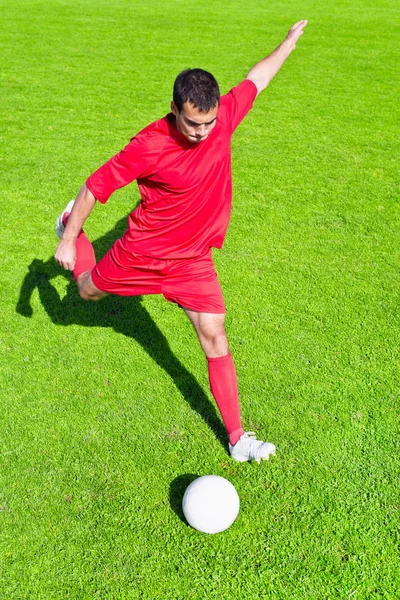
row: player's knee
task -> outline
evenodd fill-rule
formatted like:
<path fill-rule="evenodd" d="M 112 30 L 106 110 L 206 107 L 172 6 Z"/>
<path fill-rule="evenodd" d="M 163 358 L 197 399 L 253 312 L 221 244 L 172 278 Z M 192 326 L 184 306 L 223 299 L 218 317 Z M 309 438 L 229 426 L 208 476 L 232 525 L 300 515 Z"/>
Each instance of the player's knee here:
<path fill-rule="evenodd" d="M 229 351 L 228 342 L 226 334 L 224 330 L 216 332 L 211 335 L 207 336 L 207 340 L 204 340 L 205 344 L 206 354 L 214 356 L 225 356 Z"/>
<path fill-rule="evenodd" d="M 91 286 L 84 285 L 80 285 L 79 288 L 79 293 L 82 299 L 90 301 L 96 301 L 102 298 L 104 294 L 95 289 Z"/>
<path fill-rule="evenodd" d="M 104 295 L 104 293 L 97 289 L 93 284 L 89 272 L 85 272 L 79 276 L 76 281 L 81 298 L 85 300 L 94 301 L 101 299 Z"/>
<path fill-rule="evenodd" d="M 89 295 L 85 292 L 85 290 L 80 289 L 79 291 L 80 297 L 84 300 L 90 300 L 90 299 Z"/>

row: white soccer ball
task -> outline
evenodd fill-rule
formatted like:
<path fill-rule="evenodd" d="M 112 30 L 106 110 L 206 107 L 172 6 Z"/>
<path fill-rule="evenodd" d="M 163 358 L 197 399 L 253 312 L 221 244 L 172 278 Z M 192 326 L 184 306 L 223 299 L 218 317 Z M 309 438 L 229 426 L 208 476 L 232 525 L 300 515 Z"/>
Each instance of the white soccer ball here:
<path fill-rule="evenodd" d="M 229 481 L 222 477 L 214 475 L 207 475 L 198 478 L 189 485 L 184 494 L 182 505 L 184 515 L 189 524 L 195 529 L 201 532 L 211 534 L 222 532 L 231 526 L 237 517 L 240 506 L 240 500 L 235 488 Z"/>

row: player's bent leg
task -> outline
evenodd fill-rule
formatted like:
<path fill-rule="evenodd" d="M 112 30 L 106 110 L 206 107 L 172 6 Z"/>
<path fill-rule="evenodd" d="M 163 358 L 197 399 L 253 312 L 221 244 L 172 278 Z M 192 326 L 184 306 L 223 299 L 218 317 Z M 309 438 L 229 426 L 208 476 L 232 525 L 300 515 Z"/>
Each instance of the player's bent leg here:
<path fill-rule="evenodd" d="M 79 290 L 80 295 L 83 299 L 88 300 L 95 301 L 99 300 L 108 294 L 98 289 L 93 283 L 91 275 L 91 270 L 86 272 L 82 273 L 76 278 L 76 282 Z"/>
<path fill-rule="evenodd" d="M 103 297 L 104 293 L 94 286 L 91 276 L 91 271 L 96 264 L 96 259 L 94 249 L 90 241 L 86 236 L 82 228 L 76 241 L 76 258 L 74 268 L 74 278 L 77 283 L 82 298 L 90 300 L 97 300 Z M 56 220 L 56 234 L 62 240 L 69 217 L 76 200 L 71 200 Z"/>

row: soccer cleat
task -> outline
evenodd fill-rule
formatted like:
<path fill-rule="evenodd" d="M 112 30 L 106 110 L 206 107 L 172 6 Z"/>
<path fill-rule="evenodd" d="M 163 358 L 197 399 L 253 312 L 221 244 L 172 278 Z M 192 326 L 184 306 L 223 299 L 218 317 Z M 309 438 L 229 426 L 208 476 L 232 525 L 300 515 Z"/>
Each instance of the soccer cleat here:
<path fill-rule="evenodd" d="M 63 219 L 65 215 L 70 213 L 75 202 L 75 200 L 71 200 L 67 205 L 61 214 L 57 217 L 56 224 L 56 234 L 59 239 L 62 239 L 63 234 L 65 229 L 65 225 L 63 223 Z"/>
<path fill-rule="evenodd" d="M 230 443 L 229 446 L 230 456 L 239 462 L 254 460 L 258 463 L 262 460 L 268 460 L 270 456 L 275 456 L 276 452 L 276 448 L 274 444 L 257 440 L 254 432 L 247 432 L 242 435 L 237 443 L 233 447 Z"/>

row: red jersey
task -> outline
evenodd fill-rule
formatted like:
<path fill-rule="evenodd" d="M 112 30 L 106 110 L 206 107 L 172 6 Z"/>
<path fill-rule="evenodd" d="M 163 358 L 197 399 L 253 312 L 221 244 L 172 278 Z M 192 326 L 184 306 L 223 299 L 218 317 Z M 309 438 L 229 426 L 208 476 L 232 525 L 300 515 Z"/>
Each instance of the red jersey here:
<path fill-rule="evenodd" d="M 135 136 L 127 146 L 90 176 L 86 183 L 89 189 L 98 201 L 105 203 L 114 191 L 136 180 L 141 194 L 141 203 L 128 217 L 128 229 L 122 239 L 124 247 L 129 251 L 147 256 L 169 259 L 190 258 L 204 254 L 211 247 L 221 248 L 230 218 L 232 195 L 231 158 L 231 138 L 234 131 L 250 109 L 257 94 L 257 88 L 251 80 L 245 80 L 221 98 L 215 126 L 206 139 L 199 143 L 191 142 L 176 129 L 172 113 L 148 126 Z"/>

